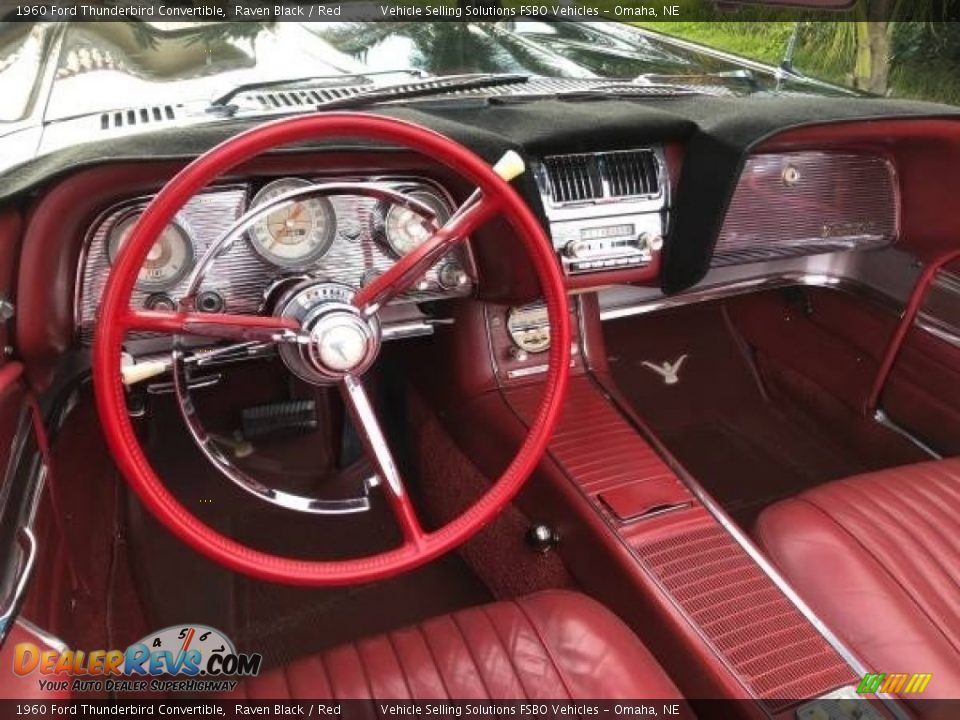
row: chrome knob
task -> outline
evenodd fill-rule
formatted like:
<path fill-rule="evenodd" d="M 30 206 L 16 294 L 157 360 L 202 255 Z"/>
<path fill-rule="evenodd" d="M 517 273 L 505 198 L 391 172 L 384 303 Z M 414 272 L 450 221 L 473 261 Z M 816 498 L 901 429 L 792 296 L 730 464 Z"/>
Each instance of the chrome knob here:
<path fill-rule="evenodd" d="M 589 251 L 589 244 L 580 240 L 572 240 L 565 245 L 564 252 L 569 258 L 576 259 L 585 256 Z"/>
<path fill-rule="evenodd" d="M 457 265 L 453 263 L 447 263 L 441 267 L 438 273 L 438 280 L 441 286 L 445 289 L 452 289 L 466 285 L 469 279 L 467 273 Z"/>
<path fill-rule="evenodd" d="M 144 303 L 144 307 L 150 310 L 169 311 L 175 311 L 177 308 L 177 304 L 172 298 L 165 294 L 161 293 L 157 293 L 149 296 Z"/>
<path fill-rule="evenodd" d="M 638 240 L 638 245 L 641 250 L 647 250 L 651 252 L 658 252 L 663 248 L 664 240 L 662 236 L 658 234 L 646 233 L 647 232 L 641 234 Z"/>
<path fill-rule="evenodd" d="M 542 553 L 546 553 L 553 549 L 559 542 L 559 536 L 553 529 L 546 525 L 540 524 L 532 527 L 527 531 L 526 538 L 531 547 Z"/>
<path fill-rule="evenodd" d="M 519 347 L 511 347 L 510 350 L 510 354 L 513 359 L 519 362 L 526 362 L 529 358 L 529 353 L 525 350 Z"/>

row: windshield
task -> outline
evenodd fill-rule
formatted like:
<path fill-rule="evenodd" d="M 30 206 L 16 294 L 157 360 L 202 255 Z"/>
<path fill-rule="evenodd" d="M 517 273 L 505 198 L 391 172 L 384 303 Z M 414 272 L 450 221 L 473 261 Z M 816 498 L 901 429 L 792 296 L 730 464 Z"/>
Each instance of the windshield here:
<path fill-rule="evenodd" d="M 509 73 L 541 77 L 631 81 L 643 75 L 670 84 L 719 85 L 736 93 L 789 92 L 844 94 L 843 85 L 875 94 L 960 102 L 960 73 L 956 73 L 957 28 L 918 23 L 887 23 L 887 54 L 866 66 L 860 54 L 848 59 L 850 47 L 856 50 L 859 23 L 713 22 L 624 23 L 515 19 L 496 22 L 404 21 L 291 23 L 287 22 L 149 23 L 140 21 L 55 24 L 0 23 L 0 82 L 5 98 L 0 105 L 0 126 L 27 120 L 51 122 L 108 110 L 166 104 L 207 103 L 239 87 L 306 77 L 335 79 L 367 76 L 383 83 L 406 81 L 408 75 L 386 78 L 372 74 L 394 72 L 444 76 L 474 73 Z"/>
<path fill-rule="evenodd" d="M 52 34 L 51 26 L 13 23 L 0 23 L 0 86 L 3 100 L 0 104 L 0 122 L 10 123 L 26 119 L 33 113 L 41 92 L 41 79 L 44 61 L 49 54 Z"/>
<path fill-rule="evenodd" d="M 51 26 L 11 25 L 0 36 L 0 83 L 5 89 L 16 86 L 13 103 L 6 102 L 0 121 L 19 119 L 29 111 L 29 95 L 38 91 L 44 53 L 56 66 L 44 118 L 50 121 L 131 105 L 210 100 L 240 85 L 309 76 L 332 77 L 388 71 L 414 70 L 439 76 L 478 72 L 517 73 L 548 77 L 631 79 L 641 74 L 690 75 L 733 71 L 738 64 L 659 41 L 653 35 L 612 22 L 553 22 L 532 20 L 495 22 L 380 22 L 266 23 L 246 22 L 160 25 L 141 22 L 73 23 L 66 27 L 57 53 L 44 46 Z"/>

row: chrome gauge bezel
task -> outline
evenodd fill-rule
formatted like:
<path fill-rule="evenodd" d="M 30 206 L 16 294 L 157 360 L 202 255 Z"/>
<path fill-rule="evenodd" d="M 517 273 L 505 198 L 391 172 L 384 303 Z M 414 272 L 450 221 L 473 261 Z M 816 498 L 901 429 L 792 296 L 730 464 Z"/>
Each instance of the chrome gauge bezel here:
<path fill-rule="evenodd" d="M 548 351 L 551 345 L 551 338 L 549 316 L 545 304 L 540 302 L 511 308 L 507 313 L 506 328 L 511 341 L 519 348 L 530 354 L 538 354 Z"/>
<path fill-rule="evenodd" d="M 389 250 L 395 257 L 399 258 L 409 253 L 413 248 L 404 250 L 399 244 L 397 239 L 389 234 L 390 218 L 394 213 L 403 212 L 413 212 L 402 206 L 394 203 L 381 202 L 372 216 L 374 225 L 373 230 L 373 237 Z M 427 190 L 417 189 L 404 193 L 411 197 L 421 201 L 430 206 L 437 213 L 436 218 L 437 227 L 443 225 L 452 214 L 451 208 L 447 200 L 438 193 Z"/>
<path fill-rule="evenodd" d="M 321 232 L 320 239 L 308 254 L 294 258 L 286 258 L 272 253 L 257 239 L 257 235 L 267 223 L 266 218 L 247 231 L 246 236 L 248 243 L 257 255 L 273 266 L 288 269 L 304 269 L 316 263 L 325 256 L 332 246 L 336 237 L 337 229 L 337 218 L 335 209 L 331 201 L 326 197 L 313 197 L 295 201 L 314 205 L 326 220 L 322 227 L 318 229 L 316 220 L 310 234 Z M 286 186 L 287 191 L 308 187 L 316 183 L 298 177 L 285 177 L 271 181 L 260 187 L 248 204 L 246 210 L 252 210 L 262 203 L 264 197 L 275 190 L 279 186 Z"/>
<path fill-rule="evenodd" d="M 158 280 L 138 278 L 135 284 L 137 290 L 152 293 L 168 291 L 180 284 L 194 268 L 196 261 L 195 235 L 188 222 L 178 213 L 164 229 L 164 233 L 172 226 L 182 238 L 185 255 L 184 262 L 174 275 Z M 144 211 L 145 206 L 136 206 L 121 212 L 112 219 L 103 239 L 105 255 L 109 266 L 113 267 L 120 249 L 116 246 L 118 229 L 128 222 L 135 222 Z"/>

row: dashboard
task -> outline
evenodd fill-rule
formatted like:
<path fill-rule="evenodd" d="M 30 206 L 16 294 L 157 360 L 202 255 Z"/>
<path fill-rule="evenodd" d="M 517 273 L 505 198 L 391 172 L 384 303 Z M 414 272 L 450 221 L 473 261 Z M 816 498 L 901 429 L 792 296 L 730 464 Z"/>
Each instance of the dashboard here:
<path fill-rule="evenodd" d="M 437 110 L 437 117 L 411 108 L 411 118 L 429 127 L 433 124 L 471 149 L 495 160 L 506 146 L 520 149 L 529 170 L 513 184 L 547 229 L 570 293 L 596 297 L 603 319 L 693 299 L 699 293 L 742 292 L 773 279 L 832 282 L 853 272 L 843 268 L 892 256 L 923 259 L 955 244 L 959 222 L 955 213 L 956 121 L 897 117 L 828 123 L 787 102 L 730 106 L 717 127 L 702 120 L 716 100 L 697 98 L 665 105 L 570 103 L 562 111 L 550 102 Z M 237 128 L 226 126 L 195 134 L 160 158 L 153 147 L 125 141 L 95 144 L 99 154 L 59 156 L 6 179 L 6 202 L 0 216 L 22 239 L 17 288 L 16 347 L 41 385 L 49 381 L 66 352 L 89 346 L 103 290 L 126 223 L 192 156 Z M 317 142 L 250 160 L 184 207 L 169 234 L 167 253 L 160 249 L 132 300 L 140 305 L 181 301 L 191 267 L 275 180 L 384 182 L 437 195 L 450 209 L 473 192 L 471 184 L 430 159 L 396 147 Z M 474 304 L 500 308 L 489 320 L 503 330 L 504 342 L 491 348 L 508 376 L 520 378 L 542 365 L 549 338 L 541 307 L 525 305 L 538 297 L 537 278 L 506 223 L 494 219 L 424 276 L 423 283 L 384 308 L 384 339 L 399 324 L 419 325 L 418 334 L 447 335 L 437 329 L 459 319 Z M 245 233 L 214 266 L 201 288 L 210 307 L 238 313 L 263 312 L 274 284 L 305 273 L 358 286 L 396 261 L 399 253 L 384 236 L 386 208 L 370 198 L 340 196 L 313 208 L 309 222 L 295 220 L 290 236 L 312 236 L 305 248 L 292 248 L 293 258 L 269 258 L 270 234 Z M 472 298 L 479 302 L 432 302 Z"/>
<path fill-rule="evenodd" d="M 747 159 L 714 252 L 713 267 L 766 262 L 780 258 L 887 246 L 895 241 L 898 231 L 896 175 L 889 161 L 877 155 L 845 152 L 800 151 L 759 154 Z M 423 218 L 407 208 L 367 196 L 346 193 L 324 197 L 299 196 L 258 220 L 219 256 L 199 286 L 194 301 L 199 311 L 253 314 L 269 311 L 271 298 L 291 282 L 309 279 L 335 281 L 359 288 L 426 239 L 430 232 Z M 544 156 L 533 161 L 532 171 L 559 264 L 571 290 L 628 283 L 655 284 L 672 220 L 671 190 L 676 176 L 673 148 L 659 145 L 622 150 Z M 453 211 L 453 198 L 439 182 L 411 173 L 384 174 L 282 175 L 220 185 L 195 196 L 176 216 L 145 260 L 131 303 L 142 308 L 173 310 L 184 300 L 195 264 L 245 213 L 321 183 L 344 182 L 380 183 L 425 203 L 441 225 Z M 150 196 L 143 195 L 110 204 L 87 228 L 77 282 L 76 322 L 82 342 L 90 344 L 100 299 L 112 265 Z M 537 373 L 545 368 L 542 359 L 550 346 L 549 326 L 542 304 L 505 306 L 502 321 L 506 336 L 499 357 L 511 377 Z M 416 311 L 419 302 L 477 296 L 480 279 L 472 245 L 464 242 L 429 270 L 416 285 L 392 303 Z M 422 323 L 417 331 L 392 331 L 387 321 L 385 337 L 430 332 Z"/>
<path fill-rule="evenodd" d="M 290 282 L 312 278 L 362 286 L 430 236 L 428 220 L 407 208 L 368 196 L 341 194 L 290 200 L 253 224 L 241 237 L 226 246 L 203 279 L 194 301 L 199 311 L 256 314 L 268 307 L 272 294 Z M 314 177 L 290 176 L 216 186 L 192 198 L 163 232 L 142 266 L 132 300 L 133 306 L 151 309 L 174 310 L 185 297 L 196 262 L 248 211 L 320 183 L 351 181 L 382 184 L 424 203 L 433 210 L 440 225 L 452 211 L 452 198 L 440 184 L 428 179 L 402 175 Z M 76 320 L 82 342 L 90 343 L 99 303 L 112 266 L 150 197 L 141 195 L 109 206 L 91 225 L 84 240 L 77 285 Z M 409 290 L 393 302 L 400 304 L 469 296 L 476 290 L 476 267 L 467 241 L 448 253 Z"/>

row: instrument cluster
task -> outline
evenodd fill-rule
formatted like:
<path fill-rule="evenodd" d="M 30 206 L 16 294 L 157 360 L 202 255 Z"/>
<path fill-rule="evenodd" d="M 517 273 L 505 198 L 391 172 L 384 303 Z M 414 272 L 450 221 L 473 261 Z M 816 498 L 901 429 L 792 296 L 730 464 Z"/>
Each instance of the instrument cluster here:
<path fill-rule="evenodd" d="M 216 260 L 200 288 L 196 306 L 202 311 L 256 314 L 269 302 L 271 289 L 281 286 L 286 279 L 311 277 L 360 287 L 391 266 L 400 257 L 416 248 L 431 235 L 430 223 L 411 209 L 366 196 L 348 194 L 295 200 L 260 218 Z M 171 310 L 179 305 L 196 262 L 243 214 L 291 192 L 332 178 L 314 179 L 287 177 L 263 182 L 215 187 L 197 195 L 181 210 L 163 232 L 143 263 L 132 299 L 135 307 Z M 142 197 L 116 204 L 100 215 L 87 233 L 78 286 L 77 323 L 82 339 L 89 342 L 99 303 L 111 268 L 150 198 Z M 393 302 L 413 303 L 472 294 L 477 278 L 468 243 L 462 243 L 428 271 L 413 288 Z M 364 178 L 362 182 L 382 182 L 430 206 L 436 212 L 436 222 L 441 225 L 452 213 L 452 201 L 440 186 L 419 178 L 392 177 L 388 178 Z"/>

